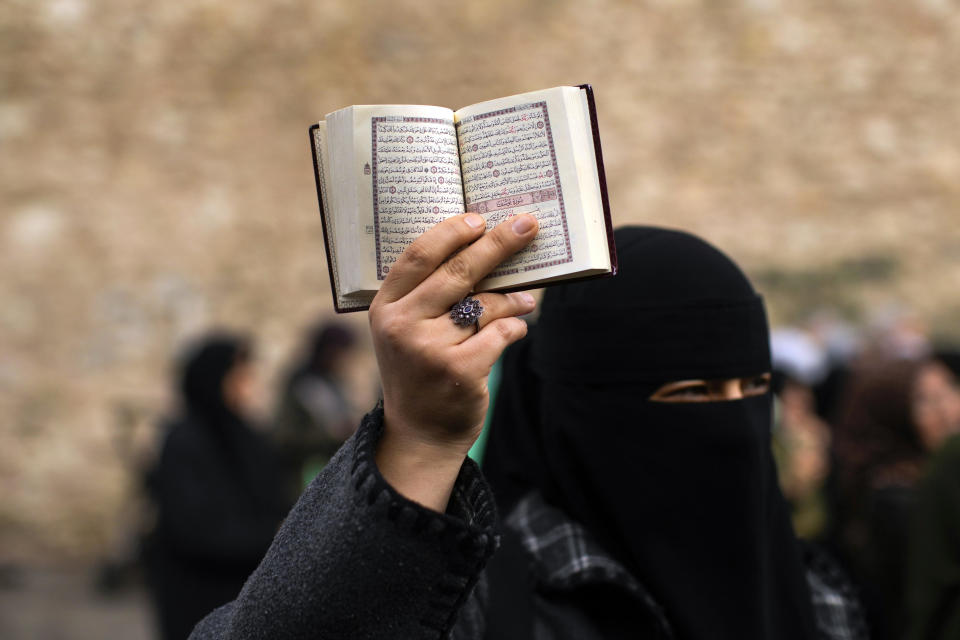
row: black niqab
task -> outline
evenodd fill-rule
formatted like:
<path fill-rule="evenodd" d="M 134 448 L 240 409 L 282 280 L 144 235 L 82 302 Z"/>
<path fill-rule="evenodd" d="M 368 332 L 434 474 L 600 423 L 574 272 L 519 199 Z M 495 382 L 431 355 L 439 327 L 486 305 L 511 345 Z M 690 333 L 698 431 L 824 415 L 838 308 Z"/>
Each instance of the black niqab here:
<path fill-rule="evenodd" d="M 545 499 L 584 525 L 606 550 L 638 577 L 662 604 L 679 637 L 688 640 L 815 638 L 810 598 L 786 506 L 778 487 L 770 447 L 771 395 L 726 402 L 660 403 L 646 399 L 661 385 L 673 380 L 754 376 L 771 370 L 764 305 L 738 267 L 717 249 L 686 233 L 645 227 L 619 229 L 616 234 L 621 273 L 616 277 L 551 288 L 544 297 L 540 320 L 527 339 L 508 352 L 491 432 L 486 468 L 504 512 L 527 490 L 536 486 Z"/>

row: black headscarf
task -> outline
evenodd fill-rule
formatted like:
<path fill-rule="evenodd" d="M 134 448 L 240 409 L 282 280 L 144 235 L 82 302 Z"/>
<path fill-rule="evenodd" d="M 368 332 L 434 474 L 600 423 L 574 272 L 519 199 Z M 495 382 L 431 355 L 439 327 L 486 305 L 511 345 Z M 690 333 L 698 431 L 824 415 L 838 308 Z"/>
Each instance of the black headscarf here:
<path fill-rule="evenodd" d="M 216 333 L 208 336 L 201 342 L 191 348 L 183 360 L 180 387 L 186 411 L 189 415 L 196 417 L 203 426 L 214 431 L 224 431 L 242 420 L 226 403 L 223 386 L 226 378 L 234 367 L 250 358 L 250 345 L 241 338 L 225 333 Z"/>
<path fill-rule="evenodd" d="M 638 226 L 615 233 L 621 272 L 617 277 L 554 287 L 545 294 L 539 324 L 506 357 L 486 459 L 490 478 L 504 512 L 529 488 L 538 488 L 546 500 L 583 525 L 618 560 L 635 574 L 663 605 L 680 638 L 687 640 L 815 638 L 812 610 L 798 548 L 777 482 L 770 449 L 771 395 L 733 401 L 684 404 L 651 402 L 646 398 L 666 381 L 754 376 L 771 370 L 764 304 L 738 267 L 720 251 L 688 233 Z"/>

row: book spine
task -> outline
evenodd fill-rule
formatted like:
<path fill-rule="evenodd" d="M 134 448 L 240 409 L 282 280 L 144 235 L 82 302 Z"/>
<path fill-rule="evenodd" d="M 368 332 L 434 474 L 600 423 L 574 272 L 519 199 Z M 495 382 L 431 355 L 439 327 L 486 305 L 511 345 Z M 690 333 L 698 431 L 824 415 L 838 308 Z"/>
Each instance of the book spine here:
<path fill-rule="evenodd" d="M 591 84 L 580 84 L 579 88 L 585 91 L 589 110 L 590 120 L 595 152 L 596 160 L 607 238 L 611 267 L 611 276 L 616 274 L 618 270 L 618 264 L 611 213 L 600 138 L 596 107 Z"/>

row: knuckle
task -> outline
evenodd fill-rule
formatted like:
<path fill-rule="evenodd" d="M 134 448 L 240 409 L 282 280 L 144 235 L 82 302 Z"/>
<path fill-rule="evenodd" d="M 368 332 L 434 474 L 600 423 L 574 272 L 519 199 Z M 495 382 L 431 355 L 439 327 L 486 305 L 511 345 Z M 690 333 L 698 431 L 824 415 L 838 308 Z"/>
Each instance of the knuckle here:
<path fill-rule="evenodd" d="M 505 318 L 495 323 L 495 328 L 500 338 L 507 341 L 513 337 L 514 333 L 514 328 L 510 320 Z"/>
<path fill-rule="evenodd" d="M 521 296 L 521 294 L 515 293 L 510 295 L 507 301 L 505 302 L 510 308 L 512 317 L 530 312 L 527 304 Z"/>
<path fill-rule="evenodd" d="M 496 250 L 500 252 L 510 252 L 513 248 L 511 241 L 511 239 L 516 236 L 506 228 L 501 226 L 497 228 L 495 233 L 489 234 L 490 240 Z"/>
<path fill-rule="evenodd" d="M 499 335 L 502 340 L 508 343 L 516 340 L 524 336 L 526 332 L 526 323 L 516 318 L 503 318 L 495 324 Z"/>
<path fill-rule="evenodd" d="M 518 329 L 516 335 L 516 339 L 520 339 L 526 336 L 528 329 L 528 325 L 523 320 L 517 319 L 518 325 Z"/>
<path fill-rule="evenodd" d="M 442 367 L 442 373 L 444 378 L 449 381 L 454 383 L 463 382 L 467 377 L 467 369 L 464 363 L 459 359 L 451 359 L 453 358 L 444 360 Z"/>
<path fill-rule="evenodd" d="M 493 317 L 492 315 L 499 306 L 497 305 L 493 295 L 488 293 L 471 293 L 470 296 L 471 297 L 478 301 L 483 310 L 481 316 L 482 320 L 489 317 Z"/>
<path fill-rule="evenodd" d="M 484 324 L 491 324 L 502 318 L 511 317 L 516 311 L 515 306 L 509 298 L 501 294 L 481 302 L 484 310 L 480 320 Z"/>
<path fill-rule="evenodd" d="M 421 243 L 415 241 L 407 247 L 404 253 L 405 260 L 412 266 L 416 268 L 429 266 L 430 262 L 430 254 L 426 247 Z"/>
<path fill-rule="evenodd" d="M 408 351 L 412 358 L 419 362 L 423 362 L 429 368 L 436 369 L 439 360 L 439 356 L 433 343 L 428 336 L 418 335 L 409 339 L 408 346 Z"/>
<path fill-rule="evenodd" d="M 514 339 L 518 340 L 526 335 L 527 335 L 527 323 L 519 318 L 514 318 L 514 322 L 517 324 L 517 329 L 514 333 Z"/>
<path fill-rule="evenodd" d="M 462 253 L 454 256 L 445 263 L 445 269 L 449 277 L 462 284 L 473 284 L 471 281 L 471 271 L 470 264 Z"/>
<path fill-rule="evenodd" d="M 409 329 L 404 317 L 397 312 L 392 314 L 388 314 L 384 317 L 379 314 L 376 322 L 381 336 L 389 343 L 395 346 L 401 344 Z"/>

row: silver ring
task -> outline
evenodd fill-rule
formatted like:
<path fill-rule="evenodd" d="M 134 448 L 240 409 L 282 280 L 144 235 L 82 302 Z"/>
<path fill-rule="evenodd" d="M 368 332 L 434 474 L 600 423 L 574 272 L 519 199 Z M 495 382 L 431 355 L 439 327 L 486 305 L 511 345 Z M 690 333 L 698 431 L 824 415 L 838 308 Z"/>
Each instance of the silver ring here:
<path fill-rule="evenodd" d="M 478 299 L 468 296 L 451 306 L 450 317 L 457 326 L 464 327 L 476 324 L 479 329 L 479 319 L 485 310 Z"/>

